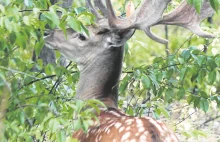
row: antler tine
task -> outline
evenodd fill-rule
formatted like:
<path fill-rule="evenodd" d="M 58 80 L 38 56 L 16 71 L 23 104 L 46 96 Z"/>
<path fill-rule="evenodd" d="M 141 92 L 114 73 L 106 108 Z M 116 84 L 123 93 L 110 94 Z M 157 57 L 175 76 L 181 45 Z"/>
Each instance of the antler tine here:
<path fill-rule="evenodd" d="M 86 0 L 86 4 L 90 11 L 95 15 L 97 19 L 101 19 L 104 17 L 102 16 L 101 16 L 93 6 L 91 2 L 91 0 Z"/>
<path fill-rule="evenodd" d="M 152 39 L 160 43 L 165 44 L 168 42 L 168 41 L 159 37 L 155 35 L 151 32 L 150 27 L 159 21 L 162 17 L 164 11 L 168 4 L 171 0 L 156 0 L 158 1 L 152 0 L 144 0 L 135 12 L 129 17 L 124 19 L 120 19 L 116 17 L 111 3 L 110 0 L 106 0 L 106 4 L 108 12 L 108 17 L 110 28 L 115 29 L 125 29 L 123 30 L 132 29 L 139 29 L 145 31 L 146 34 Z"/>
<path fill-rule="evenodd" d="M 181 26 L 189 30 L 195 34 L 202 37 L 207 38 L 212 38 L 216 37 L 212 34 L 208 33 L 204 31 L 200 28 L 200 22 L 205 19 L 211 16 L 214 12 L 214 11 L 211 7 L 209 2 L 206 0 L 205 0 L 201 9 L 200 14 L 197 13 L 194 7 L 191 6 L 185 1 L 178 7 L 172 12 L 164 16 L 162 20 L 157 23 L 158 24 L 172 25 L 176 25 Z"/>
<path fill-rule="evenodd" d="M 105 6 L 102 1 L 103 0 L 95 0 L 94 2 L 96 6 L 100 9 L 104 16 L 107 17 L 108 16 L 108 12 Z"/>

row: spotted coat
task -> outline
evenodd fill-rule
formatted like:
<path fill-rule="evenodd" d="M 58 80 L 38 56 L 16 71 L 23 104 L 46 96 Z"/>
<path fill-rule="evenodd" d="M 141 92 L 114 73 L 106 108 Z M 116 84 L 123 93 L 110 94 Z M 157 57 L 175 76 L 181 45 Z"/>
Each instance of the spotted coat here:
<path fill-rule="evenodd" d="M 102 111 L 98 118 L 100 122 L 100 123 L 90 127 L 87 134 L 82 131 L 78 131 L 73 134 L 73 138 L 77 138 L 80 142 L 178 142 L 178 140 L 175 134 L 166 126 L 162 122 L 154 120 L 153 118 L 147 117 L 132 117 L 127 115 L 116 109 L 111 108 L 106 111 Z"/>

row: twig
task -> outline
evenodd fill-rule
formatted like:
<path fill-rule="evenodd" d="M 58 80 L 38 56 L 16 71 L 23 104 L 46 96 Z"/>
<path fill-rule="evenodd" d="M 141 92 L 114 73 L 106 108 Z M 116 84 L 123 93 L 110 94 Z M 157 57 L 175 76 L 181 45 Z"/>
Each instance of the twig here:
<path fill-rule="evenodd" d="M 185 106 L 174 108 L 173 110 L 183 109 L 184 108 L 189 106 L 191 105 L 185 105 Z M 171 111 L 171 110 L 170 109 L 170 111 Z"/>
<path fill-rule="evenodd" d="M 204 123 L 200 125 L 195 128 L 200 128 L 207 123 L 208 123 L 217 119 L 220 118 L 220 115 L 217 116 L 209 119 L 204 122 L 202 122 Z"/>
<path fill-rule="evenodd" d="M 14 72 L 28 76 L 34 78 L 38 79 L 38 78 L 32 75 L 28 74 L 27 73 L 16 70 L 10 68 L 6 68 L 2 66 L 0 66 L 0 69 L 8 70 L 9 71 Z"/>
<path fill-rule="evenodd" d="M 165 25 L 165 36 L 166 40 L 169 40 L 168 29 L 168 25 Z M 170 55 L 169 48 L 169 43 L 165 44 L 165 50 L 168 57 Z"/>
<path fill-rule="evenodd" d="M 189 38 L 186 39 L 183 43 L 176 51 L 173 55 L 176 55 L 179 51 L 185 44 L 185 43 L 191 39 L 194 34 L 191 34 Z"/>
<path fill-rule="evenodd" d="M 20 10 L 17 12 L 33 12 L 33 9 L 25 9 L 24 10 Z M 40 11 L 42 12 L 47 11 L 49 11 L 49 9 L 41 9 Z M 61 12 L 61 11 L 60 10 L 60 12 Z"/>
<path fill-rule="evenodd" d="M 170 67 L 175 66 L 182 65 L 178 63 L 176 64 L 172 64 L 162 68 L 159 70 L 163 70 Z"/>
<path fill-rule="evenodd" d="M 187 119 L 191 116 L 196 112 L 198 111 L 196 109 L 194 112 L 190 114 L 186 117 L 184 118 L 180 121 L 173 126 L 176 126 L 178 125 Z"/>

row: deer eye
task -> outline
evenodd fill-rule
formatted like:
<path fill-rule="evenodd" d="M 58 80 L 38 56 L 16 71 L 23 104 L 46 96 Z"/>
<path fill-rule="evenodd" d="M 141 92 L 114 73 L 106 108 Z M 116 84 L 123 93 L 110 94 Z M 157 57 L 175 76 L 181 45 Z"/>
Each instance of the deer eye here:
<path fill-rule="evenodd" d="M 87 39 L 86 38 L 83 34 L 79 34 L 78 38 L 83 41 Z"/>

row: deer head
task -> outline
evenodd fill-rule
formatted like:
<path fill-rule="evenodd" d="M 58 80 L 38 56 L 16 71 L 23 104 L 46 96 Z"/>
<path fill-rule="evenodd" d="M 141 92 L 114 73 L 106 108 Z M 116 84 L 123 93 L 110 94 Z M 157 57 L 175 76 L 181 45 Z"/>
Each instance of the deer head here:
<path fill-rule="evenodd" d="M 184 1 L 180 6 L 170 13 L 163 15 L 164 11 L 171 0 L 144 0 L 131 16 L 125 18 L 116 16 L 114 12 L 111 0 L 105 0 L 105 4 L 103 4 L 102 0 L 94 0 L 94 6 L 90 0 L 85 0 L 91 12 L 97 17 L 96 25 L 88 27 L 90 36 L 75 32 L 71 29 L 67 29 L 67 39 L 61 30 L 57 30 L 51 31 L 45 39 L 47 45 L 53 49 L 59 50 L 66 58 L 77 63 L 80 69 L 80 79 L 78 85 L 76 96 L 80 99 L 84 100 L 93 99 L 98 99 L 105 103 L 108 108 L 112 107 L 117 109 L 118 91 L 118 82 L 120 77 L 123 55 L 123 45 L 133 34 L 135 30 L 143 30 L 146 34 L 149 37 L 157 42 L 165 44 L 169 42 L 157 36 L 151 32 L 151 27 L 159 24 L 172 25 L 177 25 L 185 28 L 191 31 L 195 34 L 202 37 L 209 38 L 214 37 L 212 34 L 202 31 L 199 25 L 202 20 L 212 15 L 214 11 L 207 0 L 204 1 L 200 14 L 198 14 L 194 8 L 189 5 Z M 173 132 L 168 129 L 163 123 L 154 120 L 150 118 L 143 118 L 129 117 L 115 109 L 111 110 L 103 111 L 99 117 L 100 125 L 95 125 L 89 128 L 88 134 L 84 134 L 82 131 L 75 132 L 73 136 L 83 142 L 96 141 L 113 141 L 112 136 L 116 142 L 123 141 L 135 141 L 158 142 L 177 142 L 178 140 Z M 97 11 L 98 8 L 100 12 Z"/>
<path fill-rule="evenodd" d="M 100 29 L 100 27 L 94 26 L 89 27 L 90 37 L 85 34 L 75 32 L 71 29 L 67 29 L 67 39 L 61 30 L 57 30 L 51 31 L 45 39 L 47 46 L 53 49 L 59 50 L 66 58 L 72 61 L 76 62 L 80 70 L 80 80 L 78 84 L 77 92 L 76 96 L 80 99 L 85 100 L 94 98 L 99 99 L 104 102 L 107 106 L 112 107 L 117 107 L 118 87 L 118 81 L 120 77 L 121 68 L 123 55 L 123 46 L 126 41 L 131 37 L 135 30 L 118 31 L 116 32 L 109 29 Z"/>

